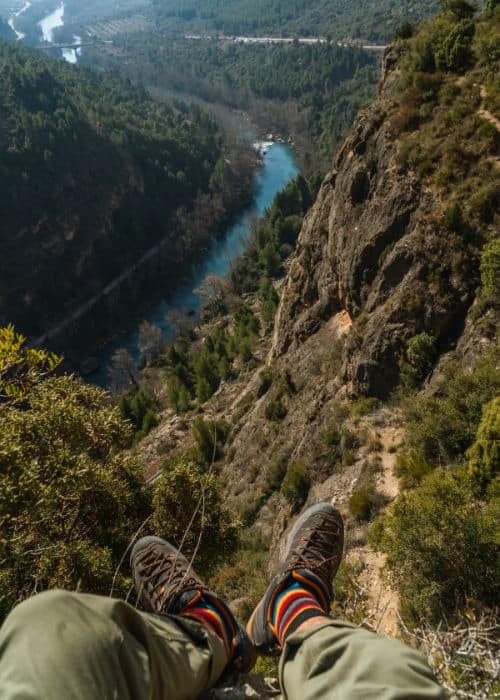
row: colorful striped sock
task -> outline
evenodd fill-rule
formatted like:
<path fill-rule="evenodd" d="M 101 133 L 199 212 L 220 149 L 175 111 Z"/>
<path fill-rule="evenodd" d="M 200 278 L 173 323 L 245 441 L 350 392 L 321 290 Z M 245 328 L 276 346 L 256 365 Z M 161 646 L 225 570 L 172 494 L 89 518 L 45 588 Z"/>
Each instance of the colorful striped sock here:
<path fill-rule="evenodd" d="M 231 658 L 233 650 L 233 635 L 232 626 L 226 618 L 222 610 L 217 608 L 209 601 L 203 596 L 191 606 L 186 606 L 179 615 L 193 619 L 209 627 L 223 642 L 229 659 Z"/>
<path fill-rule="evenodd" d="M 279 593 L 274 602 L 272 616 L 272 622 L 273 630 L 281 646 L 283 646 L 286 637 L 298 628 L 303 622 L 314 617 L 324 617 L 330 619 L 319 603 L 317 597 L 307 588 L 303 584 L 296 581 Z"/>

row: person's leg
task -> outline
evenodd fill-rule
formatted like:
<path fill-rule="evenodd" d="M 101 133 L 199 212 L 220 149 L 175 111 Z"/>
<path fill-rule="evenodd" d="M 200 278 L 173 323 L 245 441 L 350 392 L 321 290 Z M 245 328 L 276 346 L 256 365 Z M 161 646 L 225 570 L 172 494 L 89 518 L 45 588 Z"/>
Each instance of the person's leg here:
<path fill-rule="evenodd" d="M 378 636 L 348 623 L 335 621 L 328 615 L 333 596 L 332 582 L 341 561 L 343 546 L 343 521 L 340 513 L 327 502 L 310 507 L 298 520 L 289 537 L 285 561 L 254 611 L 247 626 L 248 635 L 260 653 L 271 656 L 282 651 L 280 666 L 280 680 L 285 698 L 289 700 L 363 699 L 384 700 L 436 699 L 445 697 L 423 656 L 399 642 Z"/>
<path fill-rule="evenodd" d="M 287 637 L 280 663 L 280 682 L 285 700 L 362 700 L 442 700 L 447 696 L 436 681 L 424 657 L 419 653 L 396 640 L 382 637 L 348 623 L 333 620 L 298 631 Z"/>
<path fill-rule="evenodd" d="M 2 699 L 11 700 L 161 700 L 172 698 L 179 700 L 194 698 L 217 681 L 227 664 L 228 657 L 222 640 L 205 625 L 175 616 L 162 616 L 140 612 L 124 602 L 103 597 L 59 591 L 51 591 L 34 596 L 14 609 L 0 629 L 0 683 Z"/>
<path fill-rule="evenodd" d="M 196 698 L 215 683 L 225 671 L 250 671 L 255 661 L 255 652 L 245 631 L 239 624 L 225 602 L 205 585 L 192 568 L 191 563 L 172 545 L 157 537 L 145 537 L 137 542 L 131 553 L 131 567 L 138 600 L 148 612 L 139 612 L 125 602 L 98 596 L 57 591 L 43 593 L 28 600 L 13 610 L 0 630 L 0 684 L 3 699 L 12 700 L 187 700 Z"/>

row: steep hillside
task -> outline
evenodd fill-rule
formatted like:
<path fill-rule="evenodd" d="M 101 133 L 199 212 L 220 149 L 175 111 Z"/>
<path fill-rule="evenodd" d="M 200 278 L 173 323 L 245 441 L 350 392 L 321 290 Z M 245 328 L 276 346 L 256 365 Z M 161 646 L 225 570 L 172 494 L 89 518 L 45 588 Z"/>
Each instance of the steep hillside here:
<path fill-rule="evenodd" d="M 96 73 L 47 58 L 39 54 L 4 41 L 0 42 L 0 144 L 1 230 L 0 287 L 0 323 L 13 322 L 28 335 L 40 335 L 79 305 L 98 293 L 158 241 L 168 236 L 170 259 L 163 270 L 167 280 L 179 272 L 179 265 L 199 244 L 193 231 L 190 242 L 179 228 L 178 212 L 193 210 L 200 197 L 209 195 L 220 221 L 243 202 L 249 191 L 249 168 L 233 173 L 223 158 L 221 135 L 212 119 L 196 110 L 180 112 L 154 103 L 143 92 L 109 73 Z M 204 212 L 202 231 L 215 214 Z"/>
<path fill-rule="evenodd" d="M 467 50 L 460 54 L 460 64 L 415 67 L 428 40 L 437 44 L 463 20 L 450 9 L 413 39 L 397 43 L 386 55 L 378 99 L 357 117 L 351 132 L 335 156 L 334 169 L 326 176 L 314 205 L 307 214 L 284 280 L 278 283 L 281 297 L 272 333 L 264 332 L 255 352 L 269 375 L 264 382 L 258 372 L 247 372 L 237 385 L 229 382 L 210 412 L 223 417 L 225 390 L 237 401 L 249 394 L 245 415 L 237 420 L 226 466 L 227 488 L 247 503 L 251 491 L 258 495 L 265 482 L 262 464 L 276 457 L 276 439 L 288 456 L 287 461 L 306 458 L 312 470 L 320 475 L 329 468 L 328 458 L 322 454 L 324 434 L 335 421 L 338 400 L 358 399 L 372 407 L 398 390 L 413 393 L 450 352 L 468 367 L 496 337 L 496 305 L 495 288 L 498 260 L 498 129 L 488 108 L 494 109 L 498 99 L 494 83 L 497 61 L 488 48 L 497 23 L 493 18 L 474 23 Z M 255 277 L 268 274 L 261 255 L 273 230 L 266 221 L 255 248 L 242 263 Z M 273 421 L 265 414 L 270 401 L 283 405 Z M 238 267 L 231 282 L 241 291 Z"/>

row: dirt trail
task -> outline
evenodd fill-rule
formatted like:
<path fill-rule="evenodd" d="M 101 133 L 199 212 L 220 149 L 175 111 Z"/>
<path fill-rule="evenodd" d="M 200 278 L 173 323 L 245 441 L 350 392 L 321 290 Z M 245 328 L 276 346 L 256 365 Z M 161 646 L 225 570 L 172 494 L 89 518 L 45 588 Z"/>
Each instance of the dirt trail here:
<path fill-rule="evenodd" d="M 398 616 L 399 600 L 398 593 L 390 589 L 387 584 L 382 578 L 381 571 L 385 563 L 385 555 L 375 552 L 369 544 L 351 550 L 350 559 L 354 562 L 361 562 L 364 568 L 360 576 L 360 583 L 365 592 L 368 604 L 370 622 L 376 631 L 388 636 L 395 637 L 399 635 L 399 620 Z M 388 426 L 377 429 L 382 446 L 380 453 L 381 463 L 381 468 L 376 478 L 376 490 L 385 499 L 388 504 L 396 498 L 400 490 L 399 481 L 394 472 L 396 457 L 394 450 L 400 443 L 404 432 L 400 427 Z"/>
<path fill-rule="evenodd" d="M 488 95 L 485 86 L 481 86 L 480 91 L 481 97 L 483 101 L 482 107 L 477 111 L 478 116 L 491 124 L 500 132 L 500 120 L 492 113 L 488 110 L 484 108 L 484 101 Z M 493 164 L 496 169 L 500 169 L 500 157 L 493 155 L 486 157 L 487 161 L 488 160 L 493 163 Z"/>
<path fill-rule="evenodd" d="M 495 126 L 498 131 L 500 131 L 500 120 L 493 114 L 482 106 L 477 112 L 479 116 Z M 485 87 L 481 86 L 480 92 L 483 103 L 487 96 L 487 92 Z"/>

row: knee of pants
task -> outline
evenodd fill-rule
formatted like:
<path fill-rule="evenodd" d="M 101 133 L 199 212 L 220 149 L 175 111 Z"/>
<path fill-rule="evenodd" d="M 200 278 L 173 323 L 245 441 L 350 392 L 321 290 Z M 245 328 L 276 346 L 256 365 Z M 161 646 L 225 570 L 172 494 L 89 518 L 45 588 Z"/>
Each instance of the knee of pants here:
<path fill-rule="evenodd" d="M 4 642 L 12 642 L 30 645 L 33 641 L 41 655 L 45 651 L 59 646 L 63 652 L 68 642 L 67 630 L 72 629 L 71 645 L 76 644 L 86 645 L 88 641 L 88 629 L 79 611 L 78 601 L 78 594 L 60 590 L 51 590 L 34 596 L 15 607 L 7 617 L 0 631 L 0 646 Z M 98 640 L 94 639 L 93 644 Z"/>
<path fill-rule="evenodd" d="M 63 608 L 67 608 L 75 594 L 64 590 L 50 590 L 35 595 L 16 606 L 8 615 L 5 622 L 9 627 L 13 626 L 17 628 L 28 629 L 35 626 L 39 626 L 45 622 L 51 622 L 62 612 Z"/>

